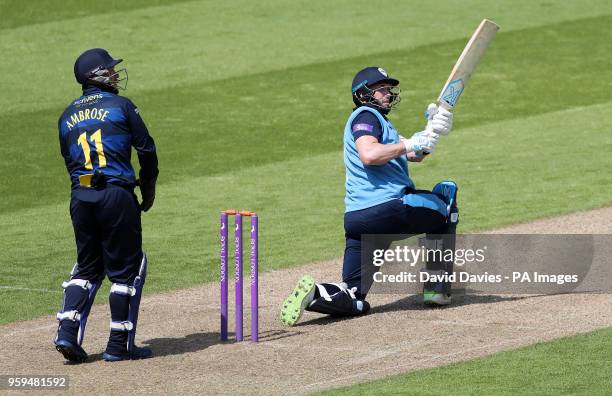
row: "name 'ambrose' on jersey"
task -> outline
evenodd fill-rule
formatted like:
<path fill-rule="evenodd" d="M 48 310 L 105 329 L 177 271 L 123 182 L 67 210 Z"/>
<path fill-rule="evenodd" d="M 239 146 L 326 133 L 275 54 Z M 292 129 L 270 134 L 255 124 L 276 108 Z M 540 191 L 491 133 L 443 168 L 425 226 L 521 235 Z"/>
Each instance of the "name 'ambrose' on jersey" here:
<path fill-rule="evenodd" d="M 78 111 L 70 115 L 69 119 L 66 120 L 66 125 L 71 131 L 74 126 L 80 122 L 87 120 L 98 120 L 104 122 L 107 115 L 110 112 L 102 108 L 98 109 L 99 108 L 86 108 L 86 109 Z"/>

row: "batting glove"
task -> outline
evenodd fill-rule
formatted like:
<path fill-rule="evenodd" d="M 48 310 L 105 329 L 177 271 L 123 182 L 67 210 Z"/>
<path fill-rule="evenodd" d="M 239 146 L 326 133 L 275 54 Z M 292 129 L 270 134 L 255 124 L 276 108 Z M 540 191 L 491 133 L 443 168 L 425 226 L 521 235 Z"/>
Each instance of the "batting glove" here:
<path fill-rule="evenodd" d="M 426 131 L 429 131 L 439 135 L 447 135 L 451 132 L 452 126 L 453 114 L 449 111 L 441 107 L 439 107 L 435 104 L 431 103 L 428 107 L 425 115 L 428 120 L 426 128 Z"/>
<path fill-rule="evenodd" d="M 439 138 L 438 134 L 425 130 L 427 131 L 418 132 L 414 134 L 411 138 L 407 139 L 402 139 L 402 142 L 405 146 L 407 152 L 414 152 L 418 156 L 423 156 L 421 155 L 432 153 L 434 150 Z"/>

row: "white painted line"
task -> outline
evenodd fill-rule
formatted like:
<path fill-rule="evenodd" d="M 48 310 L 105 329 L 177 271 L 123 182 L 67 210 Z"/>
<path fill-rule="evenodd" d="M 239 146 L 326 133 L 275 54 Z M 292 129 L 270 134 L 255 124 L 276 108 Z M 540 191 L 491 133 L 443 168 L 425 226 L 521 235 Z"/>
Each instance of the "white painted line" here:
<path fill-rule="evenodd" d="M 38 288 L 32 288 L 13 286 L 6 286 L 0 285 L 0 290 L 6 290 L 27 291 L 43 292 L 52 293 L 62 293 L 62 290 L 54 290 Z"/>
<path fill-rule="evenodd" d="M 51 330 L 57 328 L 57 322 L 53 324 L 50 324 L 38 327 L 21 327 L 14 331 L 7 333 L 2 334 L 2 337 L 11 337 L 16 335 L 20 335 L 24 333 L 29 333 L 44 330 Z M 15 322 L 18 323 L 20 322 Z"/>

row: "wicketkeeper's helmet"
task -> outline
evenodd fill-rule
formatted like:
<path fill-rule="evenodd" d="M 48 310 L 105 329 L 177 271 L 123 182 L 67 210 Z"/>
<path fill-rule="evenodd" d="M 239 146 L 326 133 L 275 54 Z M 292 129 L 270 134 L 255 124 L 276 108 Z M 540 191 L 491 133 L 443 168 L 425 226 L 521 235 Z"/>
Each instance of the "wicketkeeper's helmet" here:
<path fill-rule="evenodd" d="M 124 59 L 115 59 L 105 50 L 101 48 L 93 48 L 82 53 L 76 60 L 74 67 L 74 72 L 76 80 L 82 85 L 89 84 L 108 87 L 115 91 L 118 89 L 126 89 L 128 79 L 126 68 L 111 73 L 110 69 L 114 67 Z"/>

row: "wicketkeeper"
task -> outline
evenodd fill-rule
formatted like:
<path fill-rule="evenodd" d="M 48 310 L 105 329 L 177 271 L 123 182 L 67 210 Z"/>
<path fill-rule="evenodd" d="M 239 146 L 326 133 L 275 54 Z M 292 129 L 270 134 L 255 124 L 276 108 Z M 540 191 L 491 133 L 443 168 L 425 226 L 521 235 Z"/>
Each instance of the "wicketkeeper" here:
<path fill-rule="evenodd" d="M 70 210 L 77 247 L 77 261 L 72 270 L 70 279 L 63 283 L 64 297 L 62 310 L 56 315 L 59 322 L 55 344 L 56 349 L 67 359 L 74 362 L 83 362 L 88 356 L 81 346 L 89 313 L 98 289 L 106 274 L 112 283 L 109 299 L 111 315 L 110 334 L 103 360 L 110 361 L 147 358 L 152 355 L 151 350 L 134 345 L 140 300 L 147 272 L 147 258 L 141 247 L 141 211 L 148 211 L 154 203 L 158 166 L 155 144 L 140 115 L 139 109 L 128 99 L 118 95 L 120 89 L 126 89 L 128 71 L 114 69 L 122 60 L 113 58 L 105 49 L 93 48 L 80 55 L 74 64 L 74 73 L 83 90 L 82 96 L 72 101 L 60 117 L 58 125 L 61 151 L 72 184 Z M 143 201 L 139 203 L 134 192 L 137 181 L 130 159 L 132 147 L 136 150 L 140 164 L 139 183 Z"/>

